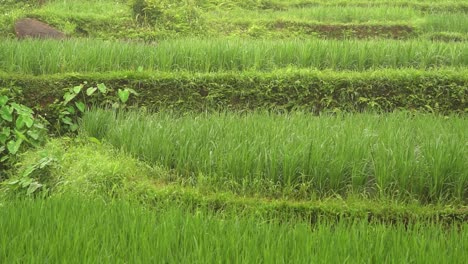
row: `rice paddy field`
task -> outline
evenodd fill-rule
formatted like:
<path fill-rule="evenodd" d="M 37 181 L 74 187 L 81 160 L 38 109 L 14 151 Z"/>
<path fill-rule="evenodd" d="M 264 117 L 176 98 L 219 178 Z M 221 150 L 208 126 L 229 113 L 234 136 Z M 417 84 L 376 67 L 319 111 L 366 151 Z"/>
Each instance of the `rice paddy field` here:
<path fill-rule="evenodd" d="M 70 0 L 22 1 L 0 0 L 0 263 L 465 263 L 468 255 L 468 2 L 460 0 L 351 0 L 185 0 Z M 47 23 L 67 35 L 64 39 L 34 38 L 18 39 L 15 35 L 15 21 L 27 17 Z"/>
<path fill-rule="evenodd" d="M 303 69 L 313 69 L 350 70 L 359 71 L 372 69 L 395 68 L 399 69 L 404 68 L 425 69 L 449 67 L 454 68 L 466 68 L 468 64 L 468 49 L 465 43 L 435 43 L 431 41 L 359 40 L 256 40 L 190 39 L 161 41 L 158 46 L 89 40 L 43 41 L 24 41 L 19 43 L 15 40 L 8 40 L 0 43 L 1 70 L 10 73 L 36 74 L 51 74 L 73 72 L 102 72 L 135 70 L 141 67 L 148 70 L 157 71 L 219 72 L 252 70 L 261 71 L 269 71 L 291 67 Z M 54 53 L 42 52 L 47 50 L 54 50 Z"/>

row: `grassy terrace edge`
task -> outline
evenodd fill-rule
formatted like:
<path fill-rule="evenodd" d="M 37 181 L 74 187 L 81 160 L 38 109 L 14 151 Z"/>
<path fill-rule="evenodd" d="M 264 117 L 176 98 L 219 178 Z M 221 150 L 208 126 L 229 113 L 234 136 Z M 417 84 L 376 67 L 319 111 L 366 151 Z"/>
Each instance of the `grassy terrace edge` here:
<path fill-rule="evenodd" d="M 367 110 L 392 111 L 397 109 L 416 110 L 444 113 L 454 112 L 466 113 L 468 92 L 468 70 L 447 68 L 427 71 L 411 69 L 394 69 L 358 72 L 350 71 L 326 71 L 287 69 L 270 72 L 250 72 L 198 73 L 179 72 L 175 73 L 161 72 L 138 72 L 134 71 L 102 73 L 74 73 L 36 76 L 0 72 L 0 87 L 16 87 L 21 91 L 25 103 L 32 106 L 40 105 L 44 108 L 53 101 L 62 97 L 66 88 L 75 86 L 86 81 L 89 85 L 103 83 L 112 88 L 122 88 L 126 87 L 134 89 L 141 95 L 135 98 L 135 102 L 152 110 L 165 108 L 184 110 L 256 109 L 254 108 L 286 110 L 300 109 L 314 112 L 339 110 L 348 111 L 363 111 Z"/>
<path fill-rule="evenodd" d="M 337 198 L 331 198 L 321 201 L 295 201 L 279 199 L 273 200 L 264 198 L 236 196 L 230 193 L 207 193 L 194 188 L 184 188 L 169 185 L 168 187 L 148 189 L 140 194 L 140 201 L 148 205 L 156 206 L 164 203 L 185 206 L 190 209 L 205 208 L 215 212 L 232 211 L 244 214 L 256 214 L 273 218 L 286 220 L 292 217 L 308 219 L 312 224 L 319 220 L 332 221 L 337 221 L 349 219 L 359 219 L 371 222 L 380 222 L 388 224 L 403 223 L 407 224 L 421 222 L 430 222 L 450 225 L 463 223 L 468 221 L 468 208 L 464 207 L 442 206 L 427 206 L 384 203 L 380 201 L 360 200 L 359 199 L 348 201 Z"/>

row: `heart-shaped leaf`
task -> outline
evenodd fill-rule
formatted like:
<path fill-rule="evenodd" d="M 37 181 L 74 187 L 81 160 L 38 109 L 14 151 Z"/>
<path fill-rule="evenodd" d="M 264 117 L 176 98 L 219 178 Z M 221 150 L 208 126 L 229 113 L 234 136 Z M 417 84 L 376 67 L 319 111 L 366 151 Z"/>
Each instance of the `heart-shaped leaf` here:
<path fill-rule="evenodd" d="M 13 109 L 17 111 L 19 115 L 28 115 L 33 113 L 33 110 L 30 108 L 24 105 L 21 105 L 16 103 L 12 103 L 11 105 Z"/>
<path fill-rule="evenodd" d="M 13 117 L 12 115 L 13 109 L 7 106 L 2 106 L 4 107 L 0 108 L 0 116 L 1 116 L 3 120 L 5 120 L 9 122 L 11 122 L 13 121 Z"/>
<path fill-rule="evenodd" d="M 32 139 L 37 140 L 38 140 L 40 136 L 38 132 L 31 130 L 30 129 L 27 133 Z"/>
<path fill-rule="evenodd" d="M 9 135 L 3 134 L 5 133 L 0 133 L 0 144 L 2 145 L 6 143 L 6 139 L 7 140 Z"/>
<path fill-rule="evenodd" d="M 0 106 L 2 106 L 6 105 L 7 101 L 9 100 L 7 96 L 0 96 Z"/>
<path fill-rule="evenodd" d="M 19 130 L 23 128 L 25 124 L 24 119 L 24 118 L 21 114 L 16 120 L 16 129 L 18 129 Z"/>
<path fill-rule="evenodd" d="M 118 92 L 118 96 L 120 100 L 122 103 L 126 103 L 128 101 L 130 93 L 129 90 L 126 89 L 124 90 L 119 89 Z"/>
<path fill-rule="evenodd" d="M 85 104 L 82 102 L 75 102 L 75 104 L 77 108 L 80 112 L 84 112 L 85 110 Z"/>
<path fill-rule="evenodd" d="M 83 88 L 85 86 L 82 85 L 77 86 L 73 87 L 73 91 L 75 94 L 79 94 Z"/>
<path fill-rule="evenodd" d="M 97 85 L 97 87 L 101 93 L 105 94 L 106 92 L 107 94 L 107 88 L 105 84 L 101 83 Z"/>
<path fill-rule="evenodd" d="M 11 131 L 9 127 L 4 127 L 0 133 L 0 142 L 2 145 L 6 143 L 6 141 L 10 135 L 11 133 Z"/>
<path fill-rule="evenodd" d="M 65 105 L 67 104 L 77 96 L 77 94 L 71 93 L 66 93 L 63 98 L 64 98 L 64 100 L 63 104 Z"/>
<path fill-rule="evenodd" d="M 86 91 L 87 96 L 91 96 L 97 89 L 96 87 L 90 87 L 92 88 L 88 88 Z"/>
<path fill-rule="evenodd" d="M 16 141 L 12 140 L 7 143 L 7 148 L 10 153 L 14 155 L 17 153 L 22 143 L 22 140 L 20 139 Z"/>
<path fill-rule="evenodd" d="M 28 128 L 31 128 L 32 127 L 34 123 L 34 119 L 30 116 L 23 116 L 24 122 Z"/>
<path fill-rule="evenodd" d="M 77 124 L 73 124 L 70 126 L 70 130 L 73 132 L 74 132 L 78 129 L 78 125 Z"/>
<path fill-rule="evenodd" d="M 68 113 L 69 114 L 70 114 L 74 115 L 76 112 L 74 107 L 72 106 L 70 106 L 66 108 Z"/>

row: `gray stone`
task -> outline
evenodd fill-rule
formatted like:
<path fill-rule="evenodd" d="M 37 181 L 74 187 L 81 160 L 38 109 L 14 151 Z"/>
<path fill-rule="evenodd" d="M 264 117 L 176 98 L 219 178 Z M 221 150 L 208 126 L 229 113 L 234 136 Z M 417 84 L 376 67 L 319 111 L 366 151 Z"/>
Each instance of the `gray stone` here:
<path fill-rule="evenodd" d="M 65 38 L 65 34 L 47 24 L 37 20 L 28 18 L 23 19 L 19 20 L 15 23 L 15 33 L 18 38 L 50 38 L 61 39 Z"/>

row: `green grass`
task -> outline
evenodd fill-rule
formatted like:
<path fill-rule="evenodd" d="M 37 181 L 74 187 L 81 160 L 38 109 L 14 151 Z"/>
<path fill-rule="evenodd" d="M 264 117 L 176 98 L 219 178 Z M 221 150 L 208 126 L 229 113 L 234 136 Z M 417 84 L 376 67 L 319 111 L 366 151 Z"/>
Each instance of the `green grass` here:
<path fill-rule="evenodd" d="M 191 36 L 204 36 L 208 38 L 224 36 L 271 39 L 296 37 L 309 38 L 311 34 L 325 38 L 362 38 L 367 26 L 373 27 L 377 31 L 369 31 L 365 37 L 406 39 L 419 37 L 428 38 L 423 33 L 454 33 L 465 34 L 468 26 L 465 15 L 468 11 L 468 5 L 461 1 L 445 1 L 441 2 L 425 1 L 325 1 L 264 1 L 244 0 L 236 1 L 202 0 L 188 1 L 181 5 L 188 10 L 195 10 L 200 15 L 198 24 L 192 27 L 179 18 L 175 21 L 160 19 L 151 23 L 141 23 L 132 12 L 130 4 L 124 1 L 101 0 L 95 1 L 51 0 L 41 7 L 20 3 L 0 3 L 5 10 L 0 16 L 0 35 L 14 37 L 13 27 L 15 20 L 25 17 L 33 17 L 51 24 L 71 36 L 88 37 L 106 39 L 137 39 L 150 41 Z M 321 24 L 342 26 L 343 23 L 357 27 L 361 33 L 350 31 L 343 34 L 324 34 L 323 29 L 313 28 Z M 300 23 L 306 27 L 278 28 L 274 24 L 279 21 L 285 21 L 291 23 Z M 394 28 L 378 29 L 382 27 L 399 25 L 416 30 L 397 34 Z M 255 31 L 259 27 L 265 27 L 263 34 L 249 32 L 251 28 Z M 186 11 L 164 10 L 177 16 Z"/>
<path fill-rule="evenodd" d="M 405 113 L 382 115 L 365 114 L 315 117 L 301 113 L 279 115 L 263 113 L 240 114 L 189 114 L 179 117 L 164 112 L 152 115 L 133 112 L 116 116 L 113 112 L 98 110 L 86 114 L 81 125 L 88 135 L 106 140 L 116 147 L 156 164 L 175 170 L 179 174 L 202 184 L 212 184 L 221 188 L 241 188 L 267 193 L 272 190 L 292 188 L 305 196 L 338 194 L 365 193 L 369 196 L 403 198 L 411 197 L 424 201 L 439 201 L 466 200 L 468 195 L 467 128 L 467 118 L 453 116 L 447 118 L 421 114 L 413 116 Z"/>
<path fill-rule="evenodd" d="M 447 6 L 454 5 L 463 4 L 467 3 L 463 0 L 444 0 L 440 1 L 430 0 L 410 0 L 412 1 L 404 0 L 389 1 L 387 0 L 333 0 L 329 1 L 317 0 L 272 0 L 267 2 L 283 4 L 284 6 L 289 7 L 309 5 L 325 5 L 352 6 L 373 6 L 377 5 L 392 6 L 412 6 L 416 7 L 420 6 L 431 5 L 437 7 L 437 5 L 443 5 Z M 249 2 L 249 0 L 232 0 L 232 2 Z M 222 1 L 224 0 L 217 0 Z"/>
<path fill-rule="evenodd" d="M 60 14 L 72 16 L 81 16 L 86 15 L 101 16 L 105 16 L 130 14 L 130 7 L 125 1 L 111 0 L 82 0 L 78 1 L 74 0 L 49 0 L 46 5 L 42 6 L 39 10 L 42 12 L 49 13 Z"/>
<path fill-rule="evenodd" d="M 420 15 L 418 11 L 407 8 L 399 7 L 377 7 L 373 8 L 359 7 L 350 7 L 346 8 L 340 7 L 319 6 L 313 7 L 293 9 L 283 10 L 247 10 L 243 9 L 223 10 L 210 11 L 208 14 L 213 19 L 223 19 L 229 21 L 270 20 L 287 20 L 313 22 L 338 23 L 354 23 L 377 22 L 400 22 L 409 20 Z"/>
<path fill-rule="evenodd" d="M 183 70 L 195 72 L 206 72 L 248 70 L 266 71 L 286 67 L 348 70 L 359 70 L 385 68 L 398 68 L 411 67 L 423 69 L 446 66 L 461 67 L 468 65 L 468 47 L 463 43 L 441 43 L 426 41 L 404 41 L 374 40 L 364 41 L 348 40 L 344 41 L 328 40 L 239 40 L 219 40 L 185 39 L 161 41 L 156 45 L 133 44 L 113 41 L 80 40 L 48 41 L 30 40 L 25 41 L 7 40 L 0 42 L 0 70 L 12 73 L 47 74 L 53 73 L 134 70 L 141 66 L 145 69 L 165 71 L 176 71 Z"/>
<path fill-rule="evenodd" d="M 434 14 L 426 17 L 426 21 L 422 25 L 422 29 L 426 32 L 452 32 L 459 33 L 468 34 L 468 14 L 460 12 L 455 13 L 446 13 Z"/>
<path fill-rule="evenodd" d="M 323 199 L 313 196 L 303 196 L 296 190 L 284 190 L 276 189 L 276 193 L 265 195 L 264 191 L 243 189 L 228 190 L 203 182 L 193 185 L 174 171 L 137 160 L 131 155 L 122 150 L 117 150 L 110 145 L 80 137 L 75 139 L 65 138 L 52 139 L 40 148 L 30 150 L 18 157 L 16 168 L 10 172 L 10 178 L 0 185 L 0 200 L 13 199 L 20 197 L 54 197 L 62 195 L 76 195 L 84 197 L 98 197 L 106 201 L 116 198 L 139 202 L 153 208 L 172 207 L 194 208 L 217 212 L 259 216 L 282 221 L 294 218 L 307 219 L 314 222 L 318 219 L 330 221 L 345 220 L 373 220 L 389 224 L 397 221 L 407 223 L 434 223 L 452 225 L 462 223 L 468 219 L 466 206 L 462 203 L 439 204 L 424 205 L 415 200 L 403 202 L 390 199 L 365 197 L 359 195 L 344 197 L 337 195 Z M 18 180 L 26 183 L 25 178 L 41 186 L 31 194 L 27 194 L 28 185 L 11 184 Z M 50 161 L 44 166 L 44 160 Z"/>
<path fill-rule="evenodd" d="M 97 263 L 228 263 L 341 263 L 345 262 L 440 263 L 461 263 L 467 258 L 468 244 L 467 224 L 445 228 L 430 224 L 418 224 L 406 226 L 399 224 L 391 226 L 361 222 L 342 222 L 335 224 L 320 222 L 311 226 L 304 222 L 292 219 L 288 222 L 266 221 L 258 217 L 233 215 L 215 215 L 199 210 L 192 214 L 176 208 L 155 210 L 150 210 L 121 201 L 115 201 L 106 204 L 98 200 L 64 197 L 59 197 L 47 201 L 31 200 L 5 202 L 0 205 L 0 229 L 3 233 L 0 237 L 0 262 L 5 263 Z"/>
<path fill-rule="evenodd" d="M 313 7 L 298 8 L 283 10 L 249 10 L 238 8 L 230 10 L 218 9 L 207 12 L 207 18 L 212 21 L 223 21 L 226 23 L 236 23 L 241 25 L 247 23 L 257 24 L 258 23 L 273 23 L 277 21 L 291 21 L 303 23 L 312 23 L 326 25 L 346 24 L 365 25 L 386 26 L 394 24 L 412 26 L 426 33 L 435 32 L 442 32 L 467 33 L 468 23 L 467 15 L 462 12 L 444 12 L 428 13 L 406 7 L 385 7 L 379 6 L 375 7 L 353 6 L 345 8 L 341 6 L 317 6 Z"/>

